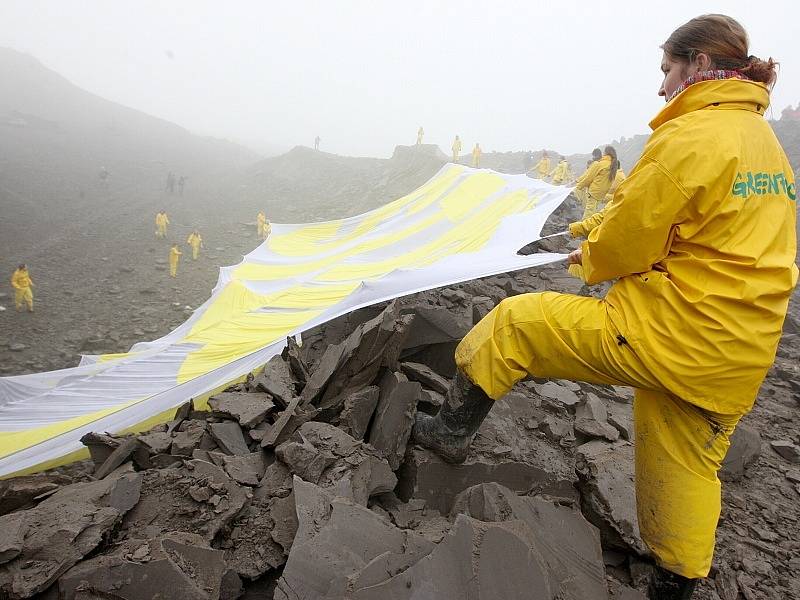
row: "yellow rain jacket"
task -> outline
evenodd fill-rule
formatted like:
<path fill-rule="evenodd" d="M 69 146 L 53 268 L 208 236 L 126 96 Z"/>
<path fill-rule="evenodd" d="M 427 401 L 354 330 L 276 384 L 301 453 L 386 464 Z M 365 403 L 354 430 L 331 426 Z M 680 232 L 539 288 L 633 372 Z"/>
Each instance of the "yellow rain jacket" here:
<path fill-rule="evenodd" d="M 473 150 L 472 153 L 473 167 L 478 167 L 479 165 L 480 158 L 482 154 L 482 151 L 479 146 L 476 145 Z"/>
<path fill-rule="evenodd" d="M 454 156 L 458 156 L 460 153 L 462 149 L 462 143 L 460 139 L 455 139 L 452 146 L 452 151 Z"/>
<path fill-rule="evenodd" d="M 769 103 L 767 88 L 757 83 L 740 80 L 696 82 L 670 102 L 650 124 L 654 131 L 637 165 L 618 189 L 600 224 L 583 244 L 583 268 L 588 284 L 619 278 L 606 296 L 610 316 L 631 346 L 652 369 L 663 372 L 663 382 L 674 394 L 704 409 L 727 414 L 744 414 L 750 410 L 759 388 L 774 359 L 791 291 L 797 282 L 795 221 L 796 189 L 792 168 L 763 114 Z"/>
<path fill-rule="evenodd" d="M 550 161 L 549 157 L 543 156 L 534 168 L 541 178 L 545 177 L 549 173 L 550 169 Z"/>
<path fill-rule="evenodd" d="M 202 238 L 200 235 L 193 232 L 187 239 L 187 243 L 192 249 L 193 259 L 196 260 L 199 254 L 199 249 L 203 246 Z"/>
<path fill-rule="evenodd" d="M 611 201 L 616 190 L 621 182 L 625 180 L 626 176 L 622 169 L 619 168 L 616 174 L 614 179 L 611 184 L 611 186 L 608 191 L 605 198 L 605 202 L 607 203 Z"/>
<path fill-rule="evenodd" d="M 609 174 L 611 166 L 611 156 L 604 155 L 601 159 L 592 163 L 587 170 L 576 182 L 575 189 L 577 191 L 585 189 L 592 198 L 599 201 L 603 199 L 610 188 L 612 183 L 609 179 Z"/>
<path fill-rule="evenodd" d="M 569 166 L 566 160 L 561 160 L 558 164 L 553 170 L 550 174 L 551 180 L 553 184 L 560 184 L 564 182 L 567 178 L 568 174 Z"/>
<path fill-rule="evenodd" d="M 23 290 L 27 289 L 31 287 L 32 283 L 28 270 L 16 269 L 12 275 L 11 281 L 12 287 L 16 290 Z"/>

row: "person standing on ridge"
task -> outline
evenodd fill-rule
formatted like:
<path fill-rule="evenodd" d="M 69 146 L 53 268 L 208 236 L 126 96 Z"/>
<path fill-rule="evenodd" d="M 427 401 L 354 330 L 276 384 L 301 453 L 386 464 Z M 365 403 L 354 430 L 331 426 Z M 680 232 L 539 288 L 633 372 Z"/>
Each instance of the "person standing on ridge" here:
<path fill-rule="evenodd" d="M 454 141 L 452 145 L 452 163 L 459 163 L 459 158 L 462 148 L 462 143 L 458 135 L 456 135 Z"/>
<path fill-rule="evenodd" d="M 169 258 L 170 276 L 174 278 L 177 276 L 177 270 L 179 261 L 182 254 L 178 247 L 178 244 L 173 244 L 169 254 Z"/>
<path fill-rule="evenodd" d="M 175 177 L 172 171 L 170 171 L 167 176 L 165 191 L 170 194 L 174 194 Z"/>
<path fill-rule="evenodd" d="M 547 152 L 544 150 L 542 156 L 540 160 L 533 169 L 535 173 L 535 177 L 539 179 L 544 179 L 550 171 L 551 165 L 549 157 Z"/>
<path fill-rule="evenodd" d="M 28 312 L 34 312 L 33 303 L 33 293 L 31 288 L 34 286 L 26 265 L 21 263 L 11 276 L 11 284 L 14 289 L 15 295 L 15 303 L 17 312 L 22 311 L 23 304 L 26 304 Z"/>
<path fill-rule="evenodd" d="M 553 170 L 549 174 L 552 183 L 556 185 L 561 185 L 566 181 L 569 173 L 569 165 L 564 156 L 561 156 L 559 162 Z"/>
<path fill-rule="evenodd" d="M 587 160 L 585 171 L 576 179 L 576 182 L 582 179 L 588 172 L 594 162 L 599 161 L 602 157 L 602 152 L 600 148 L 596 148 L 592 151 L 592 155 L 591 159 Z M 582 188 L 573 190 L 574 194 L 581 206 L 586 206 L 586 190 Z"/>
<path fill-rule="evenodd" d="M 583 219 L 587 218 L 599 211 L 599 207 L 604 201 L 607 193 L 615 179 L 619 163 L 614 147 L 606 146 L 600 160 L 593 162 L 584 174 L 577 181 L 575 187 L 576 194 L 581 193 L 585 199 Z"/>
<path fill-rule="evenodd" d="M 271 222 L 267 219 L 266 218 L 262 228 L 262 239 L 266 241 L 271 233 L 272 228 L 271 227 Z"/>
<path fill-rule="evenodd" d="M 721 505 L 721 485 L 717 475 L 738 421 L 753 408 L 759 388 L 774 360 L 792 291 L 797 283 L 796 184 L 791 165 L 764 116 L 776 77 L 776 62 L 749 55 L 746 30 L 731 17 L 716 14 L 699 16 L 676 29 L 662 46 L 663 81 L 658 92 L 667 103 L 649 124 L 653 131 L 637 164 L 618 188 L 601 222 L 569 257 L 570 264 L 581 265 L 588 284 L 614 281 L 604 299 L 549 292 L 517 295 L 502 301 L 465 336 L 454 353 L 457 370 L 437 417 L 417 413 L 412 442 L 432 449 L 450 462 L 464 462 L 475 434 L 490 408 L 527 375 L 634 387 L 635 475 L 638 520 L 641 537 L 657 562 L 649 584 L 651 599 L 689 600 L 698 581 L 710 572 Z"/>
<path fill-rule="evenodd" d="M 202 238 L 196 228 L 189 236 L 187 239 L 187 244 L 191 247 L 192 251 L 192 256 L 193 260 L 197 260 L 199 253 L 200 249 L 204 247 Z"/>
<path fill-rule="evenodd" d="M 267 221 L 264 211 L 259 211 L 257 218 L 257 235 L 259 239 L 265 239 L 264 233 L 265 227 Z"/>
<path fill-rule="evenodd" d="M 178 180 L 178 195 L 181 196 L 183 195 L 184 188 L 187 178 L 184 176 L 182 174 Z"/>
<path fill-rule="evenodd" d="M 424 130 L 422 126 L 420 126 L 417 133 L 417 138 L 416 145 L 421 145 L 422 143 L 424 134 Z"/>
<path fill-rule="evenodd" d="M 320 136 L 317 135 L 315 138 L 314 144 L 314 148 L 317 152 L 319 149 L 319 148 L 321 140 Z"/>
<path fill-rule="evenodd" d="M 479 167 L 479 163 L 482 153 L 479 143 L 476 143 L 473 149 L 472 154 L 472 165 L 475 169 Z"/>
<path fill-rule="evenodd" d="M 156 231 L 156 236 L 160 238 L 165 238 L 167 234 L 167 227 L 170 223 L 167 215 L 165 211 L 161 210 L 155 217 Z"/>

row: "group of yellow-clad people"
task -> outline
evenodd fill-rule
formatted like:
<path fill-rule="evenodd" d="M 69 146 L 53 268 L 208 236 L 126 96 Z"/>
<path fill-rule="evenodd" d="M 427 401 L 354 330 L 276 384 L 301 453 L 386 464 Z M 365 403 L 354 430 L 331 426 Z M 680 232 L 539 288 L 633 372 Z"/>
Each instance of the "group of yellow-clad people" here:
<path fill-rule="evenodd" d="M 163 210 L 156 214 L 155 221 L 156 229 L 155 234 L 157 238 L 167 238 L 167 229 L 170 222 L 167 213 Z M 192 256 L 193 260 L 197 260 L 201 248 L 204 248 L 203 239 L 198 230 L 194 229 L 185 242 L 192 248 Z M 271 223 L 267 219 L 263 211 L 259 211 L 256 221 L 257 227 L 258 238 L 265 241 L 271 232 Z M 183 255 L 177 243 L 172 245 L 169 254 L 170 277 L 176 277 L 181 255 Z"/>
<path fill-rule="evenodd" d="M 625 180 L 626 176 L 622 169 L 615 150 L 612 146 L 606 146 L 602 153 L 599 148 L 595 148 L 592 154 L 592 159 L 588 162 L 585 172 L 575 180 L 574 195 L 584 209 L 583 219 L 586 219 L 602 211 L 611 201 L 618 186 Z M 559 185 L 572 183 L 573 177 L 569 164 L 563 156 L 555 167 L 551 171 L 551 162 L 546 150 L 537 164 L 529 170 L 528 174 L 541 179 L 548 179 L 554 184 Z"/>

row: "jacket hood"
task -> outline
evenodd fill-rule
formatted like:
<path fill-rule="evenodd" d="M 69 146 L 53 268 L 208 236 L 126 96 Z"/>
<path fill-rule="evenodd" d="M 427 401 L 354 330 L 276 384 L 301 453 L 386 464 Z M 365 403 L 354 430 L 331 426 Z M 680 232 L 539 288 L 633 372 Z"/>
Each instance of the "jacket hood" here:
<path fill-rule="evenodd" d="M 654 130 L 669 121 L 682 115 L 714 105 L 729 109 L 735 109 L 748 110 L 763 115 L 769 105 L 769 92 L 765 84 L 747 80 L 729 79 L 727 80 L 714 80 L 698 82 L 691 85 L 668 103 L 652 120 L 649 125 Z"/>

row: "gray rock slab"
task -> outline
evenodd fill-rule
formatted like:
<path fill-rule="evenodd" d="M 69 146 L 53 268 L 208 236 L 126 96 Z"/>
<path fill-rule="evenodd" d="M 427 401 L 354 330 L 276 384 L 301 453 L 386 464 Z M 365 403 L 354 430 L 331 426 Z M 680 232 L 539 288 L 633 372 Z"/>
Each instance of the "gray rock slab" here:
<path fill-rule="evenodd" d="M 226 563 L 241 577 L 251 580 L 256 579 L 285 563 L 286 558 L 283 548 L 271 537 L 275 526 L 272 516 L 269 502 L 254 500 L 235 521 L 230 533 L 225 554 Z"/>
<path fill-rule="evenodd" d="M 648 551 L 640 537 L 636 507 L 634 477 L 634 456 L 633 445 L 628 442 L 620 441 L 611 444 L 598 440 L 592 440 L 576 448 L 576 470 L 578 474 L 583 512 L 589 521 L 599 528 L 605 546 L 647 555 Z"/>
<path fill-rule="evenodd" d="M 15 555 L 0 570 L 0 596 L 13 599 L 30 597 L 46 589 L 59 577 L 85 556 L 96 549 L 109 535 L 125 514 L 138 500 L 142 482 L 142 474 L 128 474 L 123 476 L 90 483 L 80 483 L 64 486 L 33 509 L 0 517 L 0 546 L 6 545 L 6 553 Z M 21 548 L 15 547 L 14 537 L 21 527 L 27 530 Z"/>
<path fill-rule="evenodd" d="M 378 404 L 380 389 L 376 386 L 369 386 L 345 397 L 342 410 L 339 416 L 339 426 L 348 433 L 355 439 L 360 440 L 364 439 L 367 429 Z"/>
<path fill-rule="evenodd" d="M 453 514 L 465 514 L 481 521 L 498 522 L 517 520 L 524 521 L 530 527 L 536 546 L 548 569 L 550 581 L 556 582 L 562 598 L 573 600 L 601 600 L 608 597 L 600 536 L 597 528 L 588 522 L 579 511 L 552 502 L 539 497 L 521 496 L 495 483 L 487 483 L 469 488 L 459 495 L 452 510 Z"/>
<path fill-rule="evenodd" d="M 243 455 L 231 456 L 222 455 L 222 465 L 227 474 L 235 481 L 240 484 L 254 487 L 258 485 L 269 463 L 269 458 L 275 458 L 260 450 L 259 451 Z"/>
<path fill-rule="evenodd" d="M 627 403 L 610 402 L 606 405 L 608 417 L 608 423 L 618 430 L 620 437 L 624 440 L 634 442 L 634 431 L 632 409 L 632 405 Z"/>
<path fill-rule="evenodd" d="M 169 453 L 170 447 L 172 443 L 172 437 L 165 431 L 153 431 L 145 434 L 141 434 L 136 437 L 154 454 Z"/>
<path fill-rule="evenodd" d="M 436 344 L 460 341 L 471 328 L 472 324 L 467 313 L 462 314 L 439 306 L 428 306 L 419 305 L 403 308 L 403 313 L 413 315 L 414 319 L 407 337 L 404 341 L 404 349 L 413 349 Z"/>
<path fill-rule="evenodd" d="M 793 464 L 800 464 L 800 447 L 789 440 L 778 440 L 770 442 L 771 447 L 782 457 Z"/>
<path fill-rule="evenodd" d="M 275 405 L 270 394 L 266 393 L 254 393 L 224 392 L 209 398 L 209 405 L 214 415 L 235 420 L 243 427 L 250 429 L 256 426 L 265 420 L 268 414 L 275 410 Z"/>
<path fill-rule="evenodd" d="M 245 455 L 250 453 L 241 428 L 237 423 L 229 421 L 218 423 L 209 423 L 209 432 L 221 450 L 231 455 Z"/>
<path fill-rule="evenodd" d="M 380 396 L 368 437 L 369 443 L 385 456 L 393 470 L 397 469 L 402 461 L 411 432 L 416 414 L 416 408 L 421 390 L 420 384 L 416 382 L 408 382 L 403 374 L 387 371 L 381 379 L 380 384 Z"/>
<path fill-rule="evenodd" d="M 761 452 L 762 441 L 759 432 L 753 428 L 746 425 L 738 424 L 730 439 L 730 446 L 718 475 L 723 481 L 736 481 L 740 480 L 748 466 L 756 462 Z"/>
<path fill-rule="evenodd" d="M 408 568 L 379 584 L 355 590 L 352 596 L 354 600 L 410 600 L 420 598 L 477 598 L 489 600 L 507 600 L 535 598 L 553 599 L 553 591 L 543 559 L 537 550 L 529 528 L 522 520 L 499 523 L 484 523 L 459 514 L 451 533 L 427 555 Z"/>
<path fill-rule="evenodd" d="M 540 395 L 555 400 L 568 407 L 576 405 L 580 402 L 579 396 L 572 390 L 553 381 L 549 381 L 542 384 L 534 384 L 534 390 Z"/>
<path fill-rule="evenodd" d="M 120 600 L 139 600 L 166 597 L 194 600 L 220 600 L 223 581 L 228 571 L 222 551 L 210 548 L 202 537 L 185 533 L 174 533 L 149 540 L 129 540 L 114 549 L 112 553 L 95 557 L 79 564 L 59 579 L 59 596 L 65 600 L 74 600 L 91 597 L 114 598 Z"/>
<path fill-rule="evenodd" d="M 285 430 L 289 429 L 289 423 L 295 416 L 302 401 L 301 397 L 298 396 L 293 398 L 284 410 L 280 414 L 271 427 L 266 430 L 261 439 L 261 444 L 262 448 L 272 448 L 276 446 L 283 435 Z"/>
<path fill-rule="evenodd" d="M 296 395 L 295 388 L 296 383 L 289 364 L 282 356 L 275 356 L 267 362 L 262 373 L 257 376 L 253 382 L 253 386 L 257 389 L 268 394 L 284 406 L 287 406 Z"/>
<path fill-rule="evenodd" d="M 28 529 L 28 521 L 24 512 L 19 512 L 0 519 L 0 524 L 2 524 L 2 530 L 0 530 L 0 564 L 6 563 L 20 555 L 24 548 L 24 539 Z"/>
<path fill-rule="evenodd" d="M 594 394 L 588 393 L 584 402 L 578 404 L 575 408 L 575 416 L 574 429 L 577 434 L 581 434 L 590 438 L 602 438 L 612 442 L 620 438 L 620 432 L 608 422 L 608 413 L 605 403 Z"/>
<path fill-rule="evenodd" d="M 397 479 L 385 458 L 372 446 L 356 440 L 339 428 L 323 422 L 308 422 L 301 426 L 290 439 L 276 448 L 276 455 L 291 473 L 313 482 L 326 489 L 335 489 L 342 493 L 346 489 L 348 495 L 360 504 L 365 505 L 370 496 L 391 491 L 396 486 Z M 268 482 L 266 473 L 261 485 L 276 485 Z"/>
<path fill-rule="evenodd" d="M 393 300 L 385 310 L 376 317 L 360 325 L 341 343 L 327 348 L 317 368 L 311 375 L 302 393 L 303 404 L 319 404 L 361 389 L 373 381 L 383 365 L 394 366 L 398 359 L 403 342 L 413 320 L 412 316 L 401 316 L 397 302 Z"/>
<path fill-rule="evenodd" d="M 175 456 L 182 456 L 186 457 L 191 456 L 193 451 L 200 446 L 202 439 L 206 432 L 205 423 L 197 421 L 184 421 L 178 426 L 181 428 L 172 434 L 172 443 L 170 447 L 170 453 Z"/>
<path fill-rule="evenodd" d="M 402 362 L 401 367 L 402 371 L 410 381 L 414 381 L 418 382 L 425 388 L 432 390 L 441 394 L 446 394 L 449 388 L 449 381 L 443 377 L 439 375 L 429 367 L 423 364 L 412 362 Z"/>
<path fill-rule="evenodd" d="M 60 484 L 67 483 L 66 478 L 44 474 L 38 474 L 15 477 L 0 481 L 0 516 L 18 509 L 27 507 L 35 503 L 37 497 L 57 490 Z"/>
<path fill-rule="evenodd" d="M 402 531 L 367 508 L 343 499 L 336 498 L 318 487 L 295 478 L 294 482 L 299 528 L 281 578 L 278 583 L 274 596 L 276 600 L 290 600 L 332 598 L 343 598 L 347 587 L 348 578 L 362 570 L 375 558 L 387 552 L 403 554 L 409 534 Z"/>

